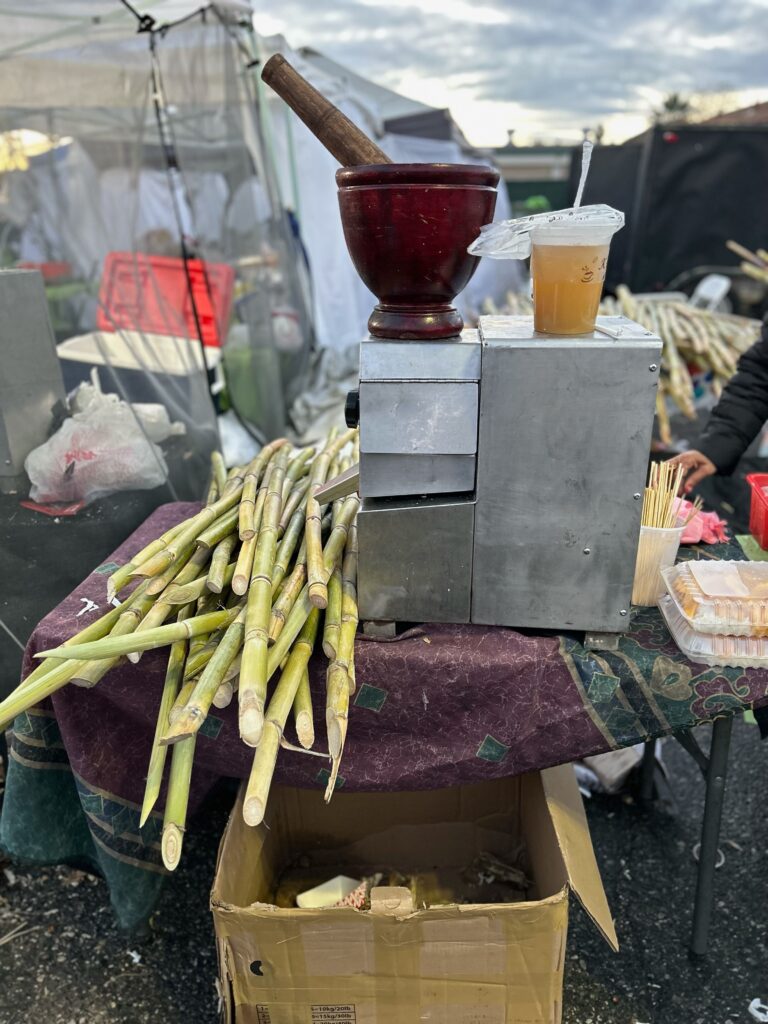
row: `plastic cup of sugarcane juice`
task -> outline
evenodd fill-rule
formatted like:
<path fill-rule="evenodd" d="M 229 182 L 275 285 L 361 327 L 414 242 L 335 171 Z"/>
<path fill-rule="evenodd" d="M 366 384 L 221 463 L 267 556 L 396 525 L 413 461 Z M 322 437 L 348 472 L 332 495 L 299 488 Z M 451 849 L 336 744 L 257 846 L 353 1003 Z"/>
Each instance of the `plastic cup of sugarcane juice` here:
<path fill-rule="evenodd" d="M 535 331 L 551 335 L 570 336 L 589 334 L 594 330 L 605 277 L 611 240 L 616 230 L 614 225 L 602 225 L 598 223 L 561 220 L 550 223 L 543 222 L 536 225 L 531 233 L 531 269 L 533 293 Z"/>

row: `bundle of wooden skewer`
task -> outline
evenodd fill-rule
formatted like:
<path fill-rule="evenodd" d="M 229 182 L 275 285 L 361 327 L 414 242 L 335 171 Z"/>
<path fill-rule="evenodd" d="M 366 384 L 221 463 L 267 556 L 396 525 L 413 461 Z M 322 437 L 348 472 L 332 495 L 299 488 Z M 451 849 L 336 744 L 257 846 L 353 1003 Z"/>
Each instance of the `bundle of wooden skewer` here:
<path fill-rule="evenodd" d="M 678 464 L 675 468 L 669 462 L 652 463 L 649 473 L 648 484 L 644 490 L 641 523 L 643 527 L 662 529 L 672 529 L 686 526 L 702 508 L 703 503 L 701 498 L 696 498 L 684 521 L 680 523 L 680 505 L 679 496 L 684 474 L 684 467 Z"/>
<path fill-rule="evenodd" d="M 356 430 L 331 437 L 317 454 L 313 448 L 294 449 L 284 438 L 268 444 L 248 466 L 227 472 L 220 457 L 214 457 L 213 481 L 204 508 L 155 540 L 109 577 L 108 597 L 126 593 L 121 604 L 58 647 L 40 654 L 41 663 L 0 706 L 0 727 L 68 683 L 92 687 L 125 657 L 136 663 L 146 650 L 170 646 L 146 783 L 140 824 L 145 823 L 159 797 L 168 748 L 172 749 L 161 846 L 165 866 L 175 869 L 181 854 L 196 736 L 212 706 L 225 707 L 237 691 L 240 738 L 255 750 L 243 811 L 247 824 L 262 822 L 278 753 L 291 714 L 301 748 L 309 751 L 315 743 L 308 664 L 319 637 L 327 660 L 326 717 L 328 753 L 331 765 L 326 801 L 333 793 L 346 736 L 350 694 L 355 687 L 354 642 L 358 619 L 356 594 L 358 497 L 352 494 L 324 507 L 315 496 L 322 484 L 358 460 Z M 276 675 L 278 681 L 269 695 L 268 682 Z"/>

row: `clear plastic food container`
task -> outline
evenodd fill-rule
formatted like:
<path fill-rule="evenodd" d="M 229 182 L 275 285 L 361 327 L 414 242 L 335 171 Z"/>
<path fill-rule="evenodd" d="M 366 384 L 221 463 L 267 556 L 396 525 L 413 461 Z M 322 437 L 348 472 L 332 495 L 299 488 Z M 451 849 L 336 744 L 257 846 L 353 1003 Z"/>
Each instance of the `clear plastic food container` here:
<path fill-rule="evenodd" d="M 681 615 L 696 632 L 759 637 L 768 637 L 768 563 L 740 561 L 697 561 L 683 563 L 661 570 L 664 582 Z"/>
<path fill-rule="evenodd" d="M 768 668 L 768 639 L 756 637 L 720 635 L 696 632 L 680 612 L 672 598 L 667 595 L 660 600 L 659 607 L 673 638 L 684 656 L 692 662 L 713 667 L 754 668 Z"/>

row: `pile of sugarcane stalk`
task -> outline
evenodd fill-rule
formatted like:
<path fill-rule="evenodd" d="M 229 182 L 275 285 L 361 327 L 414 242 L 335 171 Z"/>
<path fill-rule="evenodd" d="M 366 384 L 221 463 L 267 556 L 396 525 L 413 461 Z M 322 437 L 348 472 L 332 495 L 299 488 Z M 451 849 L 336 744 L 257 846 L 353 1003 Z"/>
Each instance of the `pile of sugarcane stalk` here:
<path fill-rule="evenodd" d="M 356 593 L 358 496 L 350 495 L 323 506 L 315 494 L 324 483 L 358 459 L 356 430 L 332 436 L 317 454 L 313 448 L 294 449 L 284 438 L 268 444 L 248 466 L 227 471 L 220 457 L 214 457 L 211 487 L 203 510 L 164 533 L 108 578 L 109 600 L 134 586 L 119 605 L 56 648 L 40 653 L 41 662 L 0 705 L 0 727 L 69 683 L 91 688 L 124 658 L 137 663 L 143 651 L 170 647 L 147 775 L 140 825 L 145 823 L 159 796 L 169 746 L 172 750 L 161 845 L 165 867 L 175 869 L 181 854 L 196 737 L 212 706 L 225 708 L 237 692 L 240 738 L 255 751 L 243 809 L 245 821 L 254 826 L 263 820 L 278 753 L 289 717 L 293 716 L 300 749 L 314 753 L 314 721 L 308 674 L 309 657 L 320 645 L 327 659 L 326 720 L 330 774 L 325 800 L 331 800 L 345 743 L 350 695 L 355 688 L 354 643 L 358 620 Z"/>
<path fill-rule="evenodd" d="M 667 445 L 673 440 L 666 400 L 667 396 L 688 419 L 695 419 L 694 388 L 689 366 L 712 373 L 712 389 L 716 397 L 735 371 L 738 359 L 759 337 L 761 323 L 753 319 L 695 308 L 684 302 L 635 296 L 625 285 L 617 287 L 615 298 L 606 297 L 600 304 L 600 315 L 624 315 L 641 324 L 662 338 L 663 346 L 660 380 L 656 403 L 660 437 Z M 486 311 L 517 315 L 533 315 L 532 299 L 520 293 L 510 293 L 502 309 L 486 302 Z"/>
<path fill-rule="evenodd" d="M 768 286 L 768 251 L 760 248 L 754 252 L 730 239 L 725 245 L 729 250 L 742 258 L 740 269 L 746 275 Z"/>

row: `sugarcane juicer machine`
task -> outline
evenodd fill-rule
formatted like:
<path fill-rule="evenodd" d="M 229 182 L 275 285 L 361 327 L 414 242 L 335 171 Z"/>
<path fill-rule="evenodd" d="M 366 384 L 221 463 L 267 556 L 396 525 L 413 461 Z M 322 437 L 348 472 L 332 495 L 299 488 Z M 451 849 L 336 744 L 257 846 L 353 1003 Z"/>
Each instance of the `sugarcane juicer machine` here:
<path fill-rule="evenodd" d="M 328 104 L 280 58 L 272 58 L 263 74 L 344 165 L 337 173 L 341 217 L 348 249 L 361 278 L 379 300 L 369 320 L 369 334 L 360 345 L 360 387 L 347 398 L 347 420 L 360 428 L 358 605 L 361 619 L 469 623 L 606 633 L 621 633 L 627 626 L 661 354 L 661 339 L 624 317 L 600 317 L 594 334 L 562 338 L 535 334 L 531 316 L 482 316 L 477 329 L 466 329 L 451 303 L 470 278 L 478 262 L 466 249 L 493 216 L 498 176 L 491 168 L 471 165 L 394 164 L 332 107 L 320 117 L 313 105 Z"/>

